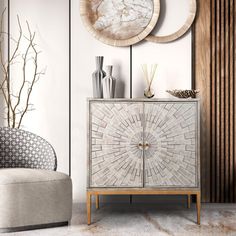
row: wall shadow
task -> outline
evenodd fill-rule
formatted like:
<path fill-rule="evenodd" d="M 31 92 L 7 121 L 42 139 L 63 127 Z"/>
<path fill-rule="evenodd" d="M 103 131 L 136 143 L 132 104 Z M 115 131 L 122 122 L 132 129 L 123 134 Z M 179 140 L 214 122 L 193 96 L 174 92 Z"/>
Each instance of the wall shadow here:
<path fill-rule="evenodd" d="M 163 23 L 165 19 L 166 13 L 166 0 L 160 0 L 160 13 L 158 21 L 155 27 L 152 32 L 153 35 L 157 35 L 157 34 Z"/>
<path fill-rule="evenodd" d="M 121 76 L 120 77 L 121 73 L 121 67 L 119 64 L 115 66 L 117 77 L 115 77 L 116 81 L 115 96 L 115 98 L 124 98 L 125 96 L 125 83 Z"/>

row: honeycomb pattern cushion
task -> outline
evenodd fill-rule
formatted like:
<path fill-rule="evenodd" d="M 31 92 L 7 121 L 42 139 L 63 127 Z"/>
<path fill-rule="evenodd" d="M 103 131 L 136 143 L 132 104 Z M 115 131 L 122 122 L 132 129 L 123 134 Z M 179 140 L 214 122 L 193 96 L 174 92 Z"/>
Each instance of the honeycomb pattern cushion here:
<path fill-rule="evenodd" d="M 49 170 L 56 170 L 57 166 L 57 161 L 55 152 L 51 145 L 47 141 L 40 137 L 32 133 L 20 129 L 16 129 L 4 127 L 0 127 L 0 168 L 31 168 Z"/>

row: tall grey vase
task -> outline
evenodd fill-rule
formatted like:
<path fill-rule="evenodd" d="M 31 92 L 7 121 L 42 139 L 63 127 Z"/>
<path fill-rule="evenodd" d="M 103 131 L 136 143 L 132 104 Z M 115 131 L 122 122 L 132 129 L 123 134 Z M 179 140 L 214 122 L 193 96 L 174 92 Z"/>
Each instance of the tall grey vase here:
<path fill-rule="evenodd" d="M 106 75 L 102 68 L 103 66 L 103 61 L 104 57 L 102 56 L 96 56 L 95 61 L 96 59 L 96 70 L 92 75 L 93 93 L 93 97 L 96 98 L 103 98 L 102 84 L 102 80 Z"/>
<path fill-rule="evenodd" d="M 107 74 L 105 78 L 104 77 L 102 81 L 103 87 L 103 97 L 106 98 L 114 98 L 115 93 L 115 89 L 116 81 L 114 77 L 112 75 L 112 71 L 113 67 L 111 66 L 107 66 L 106 69 Z"/>

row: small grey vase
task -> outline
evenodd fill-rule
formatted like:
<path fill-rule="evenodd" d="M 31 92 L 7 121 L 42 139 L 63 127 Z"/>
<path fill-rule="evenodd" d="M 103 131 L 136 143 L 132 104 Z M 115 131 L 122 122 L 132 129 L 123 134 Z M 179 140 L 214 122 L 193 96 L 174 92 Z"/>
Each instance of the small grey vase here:
<path fill-rule="evenodd" d="M 95 57 L 96 63 L 96 70 L 92 75 L 93 93 L 93 97 L 96 98 L 103 98 L 102 84 L 102 80 L 106 75 L 102 68 L 103 66 L 103 61 L 104 57 L 102 56 L 97 56 Z"/>
<path fill-rule="evenodd" d="M 110 66 L 106 66 L 106 70 L 107 74 L 102 80 L 103 90 L 103 97 L 106 98 L 114 98 L 115 93 L 115 89 L 116 81 L 114 77 L 112 76 L 112 72 L 113 66 L 109 65 Z"/>

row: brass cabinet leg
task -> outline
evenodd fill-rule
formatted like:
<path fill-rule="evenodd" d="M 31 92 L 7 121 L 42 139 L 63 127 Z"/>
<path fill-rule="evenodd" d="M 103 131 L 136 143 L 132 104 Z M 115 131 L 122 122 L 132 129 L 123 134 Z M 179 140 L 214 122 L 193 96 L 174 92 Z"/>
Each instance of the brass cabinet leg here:
<path fill-rule="evenodd" d="M 91 223 L 91 195 L 88 191 L 87 193 L 87 224 L 90 225 Z"/>
<path fill-rule="evenodd" d="M 188 198 L 187 206 L 189 210 L 191 207 L 191 194 L 188 194 L 187 198 Z"/>
<path fill-rule="evenodd" d="M 96 197 L 96 209 L 99 209 L 99 195 L 98 194 L 94 197 Z"/>
<path fill-rule="evenodd" d="M 197 193 L 196 197 L 197 197 L 196 201 L 197 211 L 197 224 L 201 225 L 200 224 L 200 217 L 201 203 L 201 196 L 200 192 L 198 193 Z"/>

